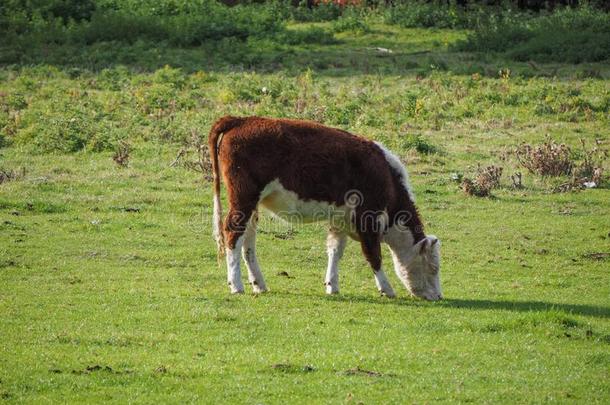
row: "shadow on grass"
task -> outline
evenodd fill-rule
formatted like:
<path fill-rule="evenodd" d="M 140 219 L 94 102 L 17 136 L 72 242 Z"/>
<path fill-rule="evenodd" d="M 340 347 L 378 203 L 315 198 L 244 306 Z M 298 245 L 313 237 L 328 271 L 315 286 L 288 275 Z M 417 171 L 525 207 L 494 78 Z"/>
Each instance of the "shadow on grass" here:
<path fill-rule="evenodd" d="M 581 65 L 557 64 L 534 69 L 526 63 L 507 61 L 498 56 L 481 58 L 478 54 L 447 51 L 439 47 L 424 50 L 410 49 L 409 45 L 396 44 L 392 54 L 379 51 L 376 43 L 366 44 L 344 42 L 328 45 L 321 44 L 292 46 L 272 44 L 267 48 L 238 42 L 230 51 L 220 43 L 213 43 L 191 48 L 172 47 L 166 44 L 152 44 L 145 42 L 126 44 L 110 41 L 87 46 L 53 45 L 22 47 L 0 45 L 0 67 L 18 68 L 37 66 L 52 66 L 67 73 L 73 78 L 85 73 L 126 66 L 130 71 L 138 73 L 150 73 L 166 65 L 181 69 L 187 74 L 200 71 L 230 74 L 234 73 L 253 72 L 267 74 L 280 72 L 289 76 L 297 76 L 309 69 L 319 76 L 337 78 L 363 75 L 425 77 L 439 71 L 460 75 L 478 74 L 484 77 L 497 78 L 499 68 L 509 66 L 515 76 L 528 77 L 553 77 L 557 80 L 570 80 L 574 77 L 587 78 L 602 78 L 608 70 L 603 63 Z"/>
<path fill-rule="evenodd" d="M 458 62 L 446 52 L 439 52 L 437 56 L 422 58 L 429 51 L 408 53 L 398 52 L 388 54 L 377 51 L 374 46 L 363 46 L 340 43 L 329 45 L 321 44 L 292 46 L 279 44 L 271 44 L 267 47 L 251 45 L 246 43 L 235 43 L 230 51 L 219 43 L 208 43 L 198 47 L 186 48 L 175 47 L 165 44 L 152 44 L 146 43 L 126 44 L 110 41 L 85 46 L 61 45 L 34 45 L 30 47 L 8 46 L 0 46 L 0 65 L 17 67 L 43 65 L 50 65 L 74 75 L 80 70 L 95 72 L 103 69 L 124 66 L 135 72 L 152 72 L 166 65 L 180 68 L 189 73 L 202 70 L 208 72 L 231 73 L 251 72 L 268 73 L 282 72 L 289 75 L 298 75 L 309 68 L 321 76 L 340 77 L 350 77 L 355 74 L 408 75 L 424 75 L 434 70 L 434 64 L 437 59 L 451 61 L 462 70 L 462 61 Z"/>
<path fill-rule="evenodd" d="M 343 302 L 363 302 L 382 305 L 392 305 L 418 307 L 422 307 L 426 306 L 433 307 L 481 310 L 503 310 L 517 312 L 532 312 L 561 311 L 575 315 L 592 316 L 602 318 L 610 318 L 610 307 L 581 304 L 554 303 L 541 301 L 519 301 L 475 299 L 447 298 L 441 301 L 433 302 L 429 302 L 413 298 L 401 298 L 389 299 L 385 297 L 346 295 L 334 295 L 336 296 L 324 297 L 328 300 Z"/>
<path fill-rule="evenodd" d="M 506 301 L 500 300 L 496 301 L 483 299 L 479 300 L 473 299 L 447 299 L 441 302 L 441 305 L 453 308 L 504 310 L 520 312 L 528 312 L 533 311 L 540 312 L 556 310 L 577 315 L 592 316 L 603 318 L 610 318 L 610 308 L 607 307 L 583 304 L 552 303 L 540 301 Z"/>

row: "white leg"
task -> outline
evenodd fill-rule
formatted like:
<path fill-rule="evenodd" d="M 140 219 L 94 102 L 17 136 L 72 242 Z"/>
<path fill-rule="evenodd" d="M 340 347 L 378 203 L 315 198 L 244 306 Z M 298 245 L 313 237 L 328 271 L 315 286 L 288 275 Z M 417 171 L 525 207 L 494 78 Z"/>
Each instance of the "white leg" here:
<path fill-rule="evenodd" d="M 252 217 L 244 234 L 244 244 L 242 250 L 242 254 L 248 270 L 248 276 L 249 282 L 252 286 L 254 293 L 261 293 L 267 291 L 266 285 L 256 257 L 255 245 L 257 217 L 255 213 Z"/>
<path fill-rule="evenodd" d="M 244 243 L 245 236 L 241 235 L 237 240 L 234 249 L 226 249 L 226 258 L 228 274 L 228 282 L 230 289 L 231 293 L 243 293 L 244 289 L 243 284 L 241 280 L 240 261 L 240 252 Z"/>
<path fill-rule="evenodd" d="M 347 239 L 345 235 L 336 231 L 331 229 L 328 234 L 327 240 L 328 265 L 325 279 L 326 293 L 329 294 L 335 294 L 339 292 L 339 269 L 338 265 L 344 251 L 346 245 Z"/>
<path fill-rule="evenodd" d="M 374 273 L 377 287 L 381 294 L 391 298 L 395 297 L 395 293 L 392 287 L 383 270 L 381 269 Z"/>

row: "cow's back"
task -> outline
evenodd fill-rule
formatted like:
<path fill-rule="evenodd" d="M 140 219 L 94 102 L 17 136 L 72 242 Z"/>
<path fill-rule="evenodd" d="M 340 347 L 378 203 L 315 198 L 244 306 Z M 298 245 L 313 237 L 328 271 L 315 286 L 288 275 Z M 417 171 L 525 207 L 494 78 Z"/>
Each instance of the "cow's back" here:
<path fill-rule="evenodd" d="M 226 177 L 237 175 L 255 184 L 261 189 L 275 180 L 279 181 L 285 189 L 295 192 L 301 199 L 327 202 L 338 206 L 344 204 L 347 193 L 355 189 L 362 195 L 370 196 L 363 204 L 372 209 L 382 209 L 381 203 L 376 203 L 375 199 L 388 201 L 388 193 L 393 193 L 395 184 L 392 178 L 392 172 L 380 148 L 373 142 L 341 130 L 306 121 L 250 117 L 224 135 L 220 152 L 221 166 Z"/>

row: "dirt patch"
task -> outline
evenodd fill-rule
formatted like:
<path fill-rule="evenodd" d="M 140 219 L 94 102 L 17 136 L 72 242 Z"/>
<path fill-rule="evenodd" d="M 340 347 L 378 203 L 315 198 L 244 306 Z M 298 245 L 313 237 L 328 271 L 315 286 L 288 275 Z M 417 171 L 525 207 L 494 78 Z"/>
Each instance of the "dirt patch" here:
<path fill-rule="evenodd" d="M 371 370 L 367 370 L 362 368 L 359 366 L 358 367 L 350 369 L 347 370 L 343 372 L 344 375 L 351 376 L 359 376 L 374 377 L 393 376 L 393 374 L 386 374 L 379 372 Z"/>
<path fill-rule="evenodd" d="M 88 365 L 85 369 L 81 370 L 72 370 L 72 374 L 82 375 L 86 375 L 94 373 L 106 373 L 119 375 L 122 374 L 129 374 L 133 371 L 129 370 L 118 371 L 109 366 L 104 366 L 96 364 L 94 365 Z"/>
<path fill-rule="evenodd" d="M 588 253 L 583 255 L 582 257 L 588 259 L 601 261 L 610 258 L 610 253 L 606 252 L 594 252 L 592 253 Z"/>
<path fill-rule="evenodd" d="M 313 366 L 309 365 L 300 366 L 298 365 L 294 365 L 287 363 L 279 363 L 271 366 L 272 369 L 275 370 L 286 373 L 303 373 L 312 372 L 316 370 Z"/>

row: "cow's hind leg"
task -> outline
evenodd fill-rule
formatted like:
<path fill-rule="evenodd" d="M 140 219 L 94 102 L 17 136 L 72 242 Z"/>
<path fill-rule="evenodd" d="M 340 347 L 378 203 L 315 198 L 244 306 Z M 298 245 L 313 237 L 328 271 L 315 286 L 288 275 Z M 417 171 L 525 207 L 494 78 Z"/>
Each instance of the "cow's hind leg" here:
<path fill-rule="evenodd" d="M 343 254 L 347 240 L 346 235 L 334 229 L 330 229 L 327 238 L 328 265 L 325 279 L 326 293 L 329 294 L 335 294 L 339 292 L 339 262 Z"/>
<path fill-rule="evenodd" d="M 256 228 L 258 219 L 258 215 L 255 211 L 251 217 L 244 235 L 244 243 L 242 249 L 242 254 L 248 270 L 248 279 L 255 293 L 261 293 L 267 291 L 267 288 L 257 260 L 255 247 L 256 241 Z"/>
<path fill-rule="evenodd" d="M 395 293 L 381 266 L 382 261 L 381 258 L 381 247 L 380 242 L 381 238 L 379 234 L 371 232 L 364 232 L 360 234 L 362 251 L 373 270 L 376 283 L 378 289 L 382 295 L 386 295 L 388 297 L 395 297 Z"/>
<path fill-rule="evenodd" d="M 240 263 L 241 253 L 243 247 L 246 239 L 245 234 L 248 224 L 256 206 L 257 200 L 256 196 L 239 195 L 239 199 L 232 200 L 231 192 L 229 192 L 230 208 L 224 223 L 224 231 L 226 246 L 226 258 L 228 275 L 227 276 L 231 293 L 243 293 L 244 289 L 241 277 Z"/>
<path fill-rule="evenodd" d="M 230 231 L 225 231 L 227 235 L 233 239 L 233 242 L 229 244 L 226 249 L 227 277 L 228 283 L 231 293 L 244 293 L 244 287 L 241 279 L 240 258 L 240 252 L 244 244 L 244 238 L 243 232 L 238 236 L 236 232 Z"/>

